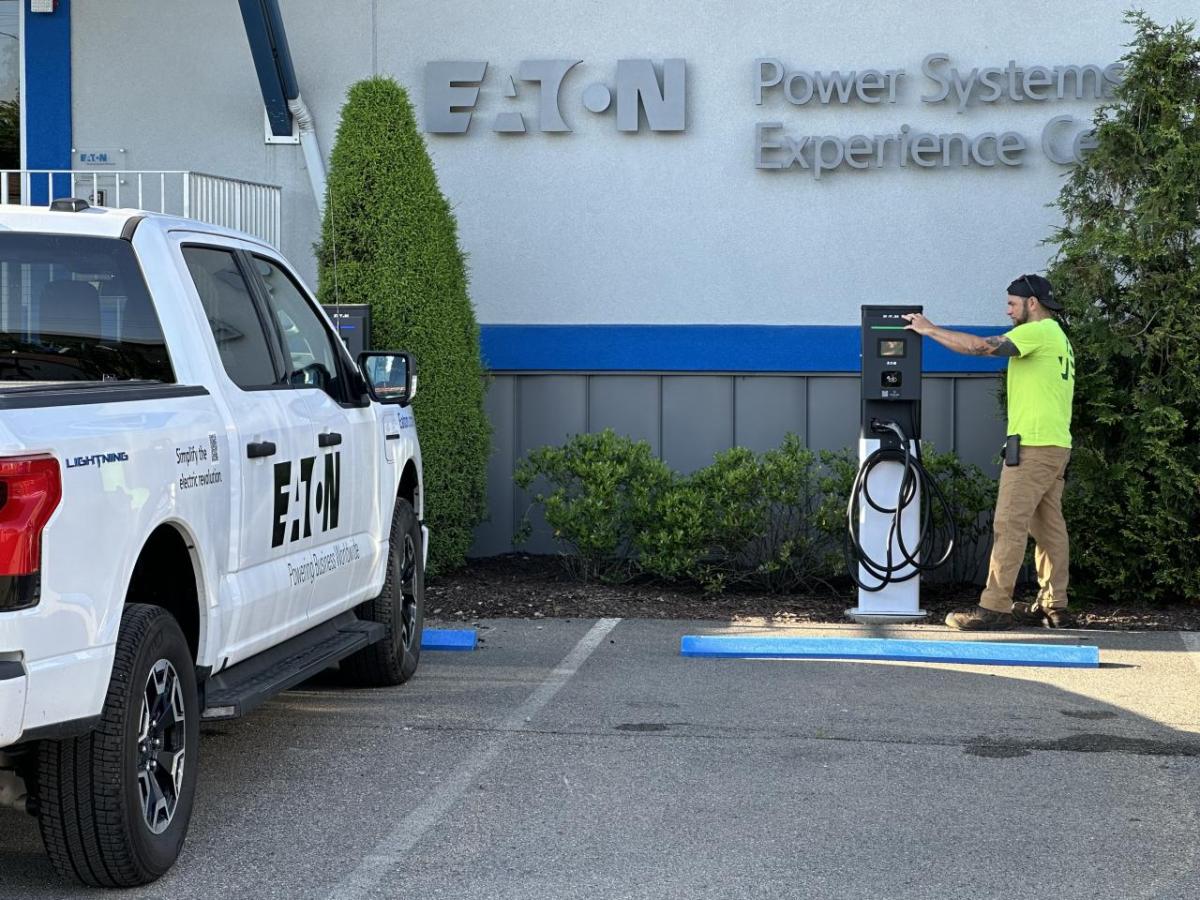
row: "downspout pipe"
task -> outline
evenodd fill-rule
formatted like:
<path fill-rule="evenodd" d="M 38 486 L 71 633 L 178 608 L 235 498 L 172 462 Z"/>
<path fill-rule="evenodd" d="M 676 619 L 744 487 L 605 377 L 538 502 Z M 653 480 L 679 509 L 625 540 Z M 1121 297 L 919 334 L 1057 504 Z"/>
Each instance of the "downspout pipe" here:
<path fill-rule="evenodd" d="M 288 100 L 288 106 L 297 124 L 301 146 L 304 156 L 317 209 L 319 224 L 323 219 L 326 190 L 326 176 L 324 162 L 319 145 L 313 116 L 298 92 L 295 97 Z"/>
<path fill-rule="evenodd" d="M 294 122 L 298 133 L 319 218 L 323 218 L 326 189 L 325 165 L 318 141 L 313 116 L 301 96 L 280 11 L 277 0 L 238 0 L 272 133 L 278 137 L 292 135 Z"/>

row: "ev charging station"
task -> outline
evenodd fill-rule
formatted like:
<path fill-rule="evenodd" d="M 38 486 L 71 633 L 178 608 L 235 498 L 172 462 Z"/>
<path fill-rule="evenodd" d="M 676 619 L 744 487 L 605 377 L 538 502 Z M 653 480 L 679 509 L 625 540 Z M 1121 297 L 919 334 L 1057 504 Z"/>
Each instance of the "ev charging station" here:
<path fill-rule="evenodd" d="M 858 470 L 847 506 L 846 555 L 850 577 L 858 586 L 858 605 L 845 614 L 860 623 L 896 623 L 923 620 L 928 613 L 920 609 L 920 573 L 941 566 L 950 556 L 956 535 L 951 508 L 940 488 L 922 464 L 920 441 L 922 357 L 922 336 L 908 329 L 904 315 L 923 312 L 920 306 L 862 306 L 862 396 Z M 1012 642 L 909 640 L 883 638 L 705 634 L 682 636 L 679 653 L 684 657 L 798 659 L 827 659 L 1098 668 L 1098 647 Z M 940 507 L 940 518 L 933 515 L 934 505 Z"/>
<path fill-rule="evenodd" d="M 944 564 L 953 549 L 955 530 L 951 508 L 937 483 L 923 466 L 920 449 L 922 337 L 908 328 L 904 315 L 923 312 L 920 306 L 862 306 L 862 396 L 858 470 L 847 507 L 846 552 L 849 574 L 859 588 L 857 607 L 846 610 L 846 615 L 861 623 L 895 623 L 921 620 L 928 614 L 920 608 L 920 574 Z M 830 659 L 1098 668 L 1098 647 L 1012 642 L 906 640 L 852 637 L 706 634 L 682 636 L 679 653 L 686 657 L 798 659 Z M 940 525 L 932 511 L 935 504 L 940 508 Z"/>
<path fill-rule="evenodd" d="M 861 307 L 862 361 L 862 390 L 859 468 L 847 509 L 847 560 L 851 577 L 858 586 L 858 605 L 845 613 L 856 621 L 881 623 L 919 621 L 928 614 L 920 608 L 920 573 L 941 565 L 949 557 L 953 544 L 953 521 L 942 493 L 922 465 L 920 447 L 922 356 L 922 337 L 907 328 L 906 314 L 923 312 L 921 306 L 867 306 Z M 943 504 L 943 527 L 935 530 L 929 505 L 922 510 L 922 498 Z M 949 531 L 943 552 L 937 554 L 939 532 Z"/>

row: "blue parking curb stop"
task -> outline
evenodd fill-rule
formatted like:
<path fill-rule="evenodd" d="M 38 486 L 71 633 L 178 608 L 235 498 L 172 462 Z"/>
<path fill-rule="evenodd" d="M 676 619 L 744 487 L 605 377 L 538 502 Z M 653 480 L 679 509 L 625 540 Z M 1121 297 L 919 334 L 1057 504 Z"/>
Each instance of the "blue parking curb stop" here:
<path fill-rule="evenodd" d="M 970 641 L 901 640 L 870 638 L 830 638 L 722 635 L 684 636 L 681 640 L 681 655 L 686 657 L 867 660 L 1052 667 L 1095 668 L 1099 666 L 1099 652 L 1096 646 Z"/>
<path fill-rule="evenodd" d="M 426 628 L 422 633 L 421 648 L 425 650 L 456 651 L 468 651 L 476 649 L 477 639 L 475 629 L 436 629 Z"/>

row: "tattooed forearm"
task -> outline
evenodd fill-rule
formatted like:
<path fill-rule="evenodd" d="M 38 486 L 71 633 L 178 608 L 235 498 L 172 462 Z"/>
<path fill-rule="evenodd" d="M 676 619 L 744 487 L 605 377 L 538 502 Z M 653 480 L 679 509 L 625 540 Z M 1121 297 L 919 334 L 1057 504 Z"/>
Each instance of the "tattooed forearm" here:
<path fill-rule="evenodd" d="M 1005 336 L 992 336 L 983 339 L 977 346 L 974 351 L 976 355 L 986 355 L 1006 357 L 1014 357 L 1019 355 L 1019 349 Z"/>

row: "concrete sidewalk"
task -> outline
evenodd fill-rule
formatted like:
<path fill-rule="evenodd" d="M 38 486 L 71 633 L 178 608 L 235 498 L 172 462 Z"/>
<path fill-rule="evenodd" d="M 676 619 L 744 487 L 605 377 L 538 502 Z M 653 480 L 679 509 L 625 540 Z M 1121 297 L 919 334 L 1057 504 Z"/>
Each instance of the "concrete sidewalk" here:
<path fill-rule="evenodd" d="M 493 620 L 481 624 L 478 652 L 424 655 L 416 680 L 400 690 L 352 691 L 325 679 L 283 696 L 246 720 L 208 728 L 202 741 L 202 790 L 184 858 L 165 879 L 128 897 L 237 897 L 656 898 L 794 897 L 799 898 L 1193 898 L 1200 895 L 1198 792 L 1200 781 L 1200 645 L 1192 634 L 1030 631 L 978 636 L 978 640 L 1083 641 L 1101 646 L 1102 669 L 1084 670 L 878 663 L 685 659 L 678 655 L 680 635 L 756 630 L 672 621 Z M 42 856 L 33 820 L 0 812 L 0 898 L 84 896 L 57 880 Z M 830 626 L 769 630 L 794 634 L 880 636 L 874 628 Z M 975 639 L 935 627 L 886 629 L 894 636 Z"/>

